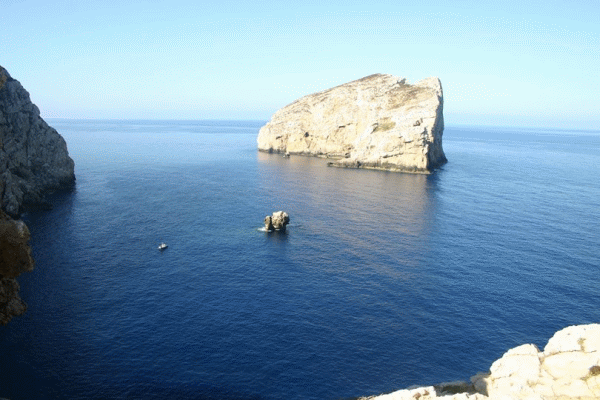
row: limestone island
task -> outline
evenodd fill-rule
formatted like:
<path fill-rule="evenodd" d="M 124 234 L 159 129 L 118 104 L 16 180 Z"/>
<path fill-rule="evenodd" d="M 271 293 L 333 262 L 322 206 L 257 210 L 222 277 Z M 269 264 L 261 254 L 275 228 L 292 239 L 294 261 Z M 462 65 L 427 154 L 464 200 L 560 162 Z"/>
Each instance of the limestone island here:
<path fill-rule="evenodd" d="M 328 165 L 340 167 L 364 168 L 427 174 L 447 162 L 442 146 L 443 124 L 443 94 L 440 80 L 435 77 L 426 78 L 414 84 L 407 84 L 406 79 L 386 74 L 375 74 L 333 88 L 303 97 L 277 111 L 268 123 L 260 129 L 257 140 L 259 151 L 274 153 L 317 156 L 333 159 Z"/>

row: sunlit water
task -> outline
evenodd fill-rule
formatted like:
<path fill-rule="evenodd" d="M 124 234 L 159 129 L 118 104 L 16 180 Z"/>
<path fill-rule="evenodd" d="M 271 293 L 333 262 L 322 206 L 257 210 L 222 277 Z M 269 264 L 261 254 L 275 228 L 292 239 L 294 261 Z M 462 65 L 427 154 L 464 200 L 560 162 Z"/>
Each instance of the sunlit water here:
<path fill-rule="evenodd" d="M 75 192 L 53 196 L 54 210 L 24 215 L 31 230 L 36 269 L 19 277 L 28 312 L 0 329 L 0 396 L 12 399 L 335 399 L 393 391 L 406 386 L 469 378 L 516 345 L 532 342 L 542 347 L 555 331 L 569 325 L 600 322 L 600 133 L 448 126 L 444 134 L 444 149 L 450 162 L 431 176 L 330 168 L 323 159 L 257 153 L 256 136 L 262 123 L 213 121 L 49 121 L 65 137 L 76 166 L 77 183 Z M 285 234 L 261 232 L 263 216 L 279 210 L 288 211 L 292 221 Z M 162 253 L 156 248 L 162 240 L 170 246 Z"/>

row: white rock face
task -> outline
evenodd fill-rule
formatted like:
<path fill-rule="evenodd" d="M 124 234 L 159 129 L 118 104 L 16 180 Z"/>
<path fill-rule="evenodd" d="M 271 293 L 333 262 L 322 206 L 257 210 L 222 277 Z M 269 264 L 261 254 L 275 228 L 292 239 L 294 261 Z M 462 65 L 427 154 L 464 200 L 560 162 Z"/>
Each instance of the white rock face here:
<path fill-rule="evenodd" d="M 392 75 L 376 74 L 304 97 L 278 111 L 273 115 L 271 121 L 261 128 L 257 139 L 259 151 L 319 156 L 337 159 L 329 165 L 343 167 L 368 168 L 417 173 L 429 173 L 447 161 L 442 148 L 443 120 L 443 95 L 439 78 L 428 78 L 411 85 L 404 79 Z"/>
<path fill-rule="evenodd" d="M 44 193 L 71 186 L 75 180 L 73 160 L 69 157 L 64 139 L 40 117 L 39 109 L 31 102 L 29 94 L 18 81 L 12 78 L 4 68 L 0 67 L 0 207 L 12 216 L 18 216 L 25 205 L 38 205 L 43 202 Z"/>
<path fill-rule="evenodd" d="M 585 325 L 568 327 L 558 332 L 550 339 L 543 352 L 539 351 L 535 345 L 529 344 L 519 346 L 508 351 L 498 360 L 493 363 L 489 373 L 479 373 L 471 378 L 472 385 L 462 383 L 466 390 L 462 390 L 460 382 L 413 389 L 406 389 L 384 395 L 372 397 L 369 399 L 386 400 L 442 399 L 451 400 L 465 399 L 524 400 L 587 400 L 600 399 L 600 324 Z M 457 393 L 457 388 L 464 393 Z"/>
<path fill-rule="evenodd" d="M 279 212 L 275 212 L 270 216 L 266 216 L 264 220 L 265 226 L 265 230 L 269 232 L 275 230 L 279 231 L 284 232 L 286 231 L 286 227 L 290 220 L 289 216 L 286 212 L 282 211 L 277 211 Z"/>
<path fill-rule="evenodd" d="M 431 400 L 435 399 L 454 400 L 485 400 L 489 397 L 478 393 L 466 393 L 443 394 L 439 389 L 432 386 L 426 386 L 428 387 L 423 387 L 411 389 L 405 389 L 379 396 L 368 398 L 362 398 L 358 400 L 372 399 L 383 400 Z"/>

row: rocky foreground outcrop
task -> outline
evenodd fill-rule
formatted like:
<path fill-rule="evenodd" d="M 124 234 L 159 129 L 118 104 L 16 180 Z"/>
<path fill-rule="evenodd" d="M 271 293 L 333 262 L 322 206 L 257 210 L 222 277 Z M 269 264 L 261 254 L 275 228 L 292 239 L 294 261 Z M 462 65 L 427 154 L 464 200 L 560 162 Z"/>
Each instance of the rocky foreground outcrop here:
<path fill-rule="evenodd" d="M 13 79 L 5 69 L 0 66 L 0 207 L 10 215 L 16 217 L 28 206 L 44 204 L 44 193 L 72 186 L 75 180 L 73 160 L 69 157 L 66 144 L 63 138 L 41 118 L 39 109 L 31 102 L 29 94 L 17 80 Z"/>
<path fill-rule="evenodd" d="M 332 166 L 378 169 L 418 173 L 428 173 L 447 162 L 442 146 L 443 124 L 443 97 L 440 79 L 428 78 L 411 85 L 405 79 L 385 74 L 375 74 L 334 88 L 303 97 L 276 112 L 268 123 L 260 129 L 257 141 L 259 151 L 318 156 L 337 159 L 328 164 Z"/>
<path fill-rule="evenodd" d="M 33 270 L 34 262 L 31 256 L 31 250 L 28 244 L 30 234 L 26 224 L 19 220 L 15 221 L 0 209 L 0 325 L 4 325 L 10 321 L 13 316 L 17 316 L 23 314 L 26 310 L 26 306 L 19 296 L 19 286 L 15 278 L 23 272 L 29 271 Z"/>
<path fill-rule="evenodd" d="M 499 400 L 520 399 L 535 400 L 585 400 L 600 399 L 600 323 L 568 327 L 556 333 L 549 341 L 542 352 L 533 344 L 527 344 L 511 349 L 491 365 L 490 372 L 480 373 L 471 378 L 471 383 L 463 382 L 446 383 L 434 386 L 400 390 L 389 394 L 371 397 L 368 399 L 387 400 L 427 400 L 434 399 L 457 400 L 481 400 L 490 399 Z"/>

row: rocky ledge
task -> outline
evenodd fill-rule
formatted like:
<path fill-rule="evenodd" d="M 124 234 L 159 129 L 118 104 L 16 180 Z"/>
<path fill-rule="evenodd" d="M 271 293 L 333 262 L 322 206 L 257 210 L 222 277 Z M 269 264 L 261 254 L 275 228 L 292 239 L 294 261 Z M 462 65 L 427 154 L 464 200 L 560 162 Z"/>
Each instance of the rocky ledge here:
<path fill-rule="evenodd" d="M 512 399 L 543 400 L 585 400 L 600 399 L 600 324 L 570 326 L 556 333 L 549 341 L 542 352 L 533 344 L 527 344 L 513 348 L 492 364 L 489 372 L 479 373 L 471 378 L 471 382 L 454 382 L 431 386 L 400 390 L 393 393 L 361 399 L 392 400 L 427 400 L 434 399 L 457 400 L 483 400 L 487 399 L 508 400 Z"/>
<path fill-rule="evenodd" d="M 376 74 L 320 92 L 303 97 L 276 112 L 268 123 L 260 129 L 257 141 L 259 151 L 327 157 L 335 159 L 328 165 L 343 167 L 366 168 L 418 173 L 429 173 L 447 161 L 442 148 L 443 120 L 443 96 L 439 78 L 428 78 L 411 85 L 405 79 L 385 74 Z"/>
<path fill-rule="evenodd" d="M 75 180 L 73 160 L 69 157 L 66 144 L 63 138 L 41 118 L 39 109 L 31 102 L 29 94 L 17 80 L 13 79 L 5 69 L 0 66 L 0 208 L 15 218 L 28 206 L 44 205 L 44 193 L 72 186 Z"/>

